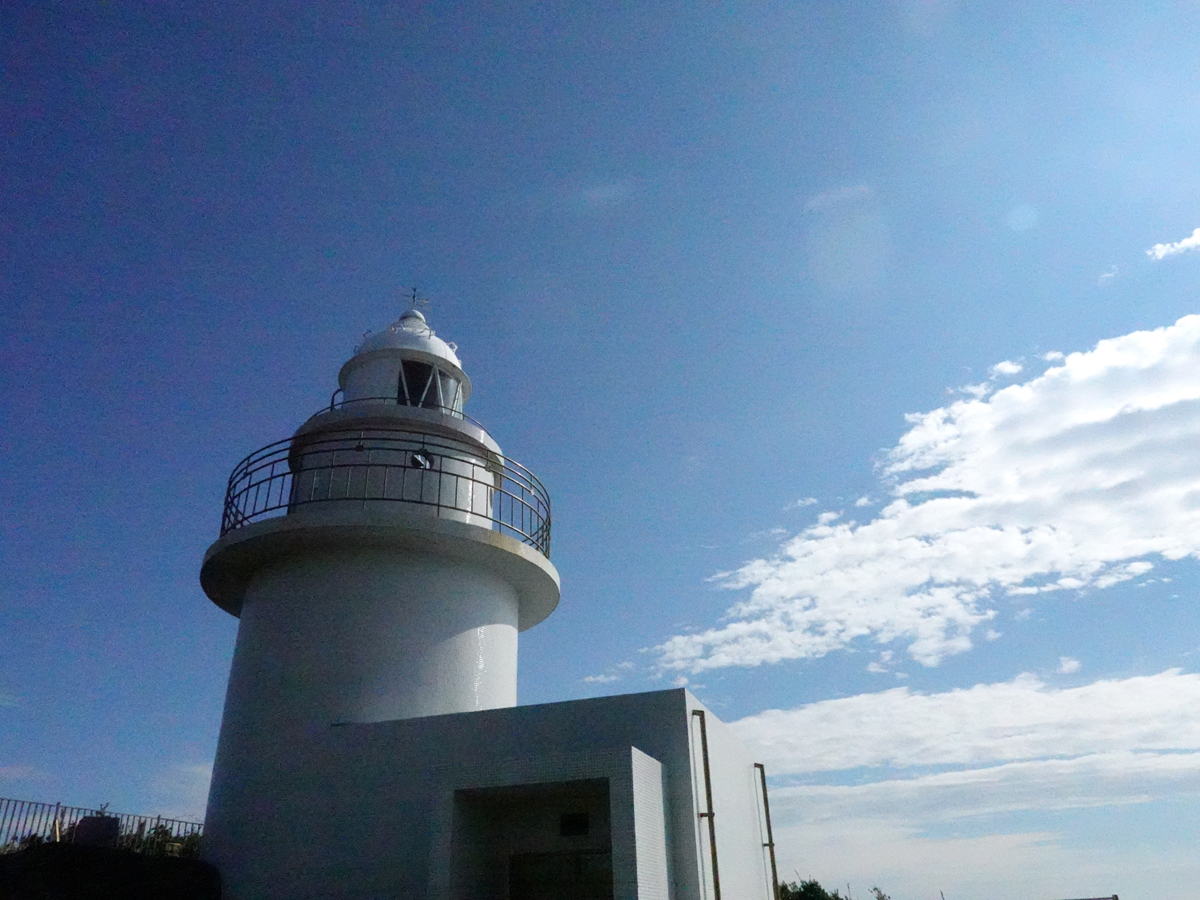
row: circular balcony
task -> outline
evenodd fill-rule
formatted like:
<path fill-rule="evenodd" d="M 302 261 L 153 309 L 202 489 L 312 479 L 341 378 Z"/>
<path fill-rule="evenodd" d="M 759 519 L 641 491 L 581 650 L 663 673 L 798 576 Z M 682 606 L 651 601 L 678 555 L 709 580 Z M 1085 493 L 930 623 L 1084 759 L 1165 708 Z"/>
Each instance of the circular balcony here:
<path fill-rule="evenodd" d="M 511 536 L 549 557 L 551 521 L 549 494 L 532 472 L 482 445 L 397 425 L 309 433 L 276 442 L 251 453 L 234 468 L 228 483 L 221 528 L 222 536 L 253 522 L 280 515 L 304 515 L 328 509 L 356 506 L 380 508 L 398 504 L 435 516 L 475 524 Z"/>

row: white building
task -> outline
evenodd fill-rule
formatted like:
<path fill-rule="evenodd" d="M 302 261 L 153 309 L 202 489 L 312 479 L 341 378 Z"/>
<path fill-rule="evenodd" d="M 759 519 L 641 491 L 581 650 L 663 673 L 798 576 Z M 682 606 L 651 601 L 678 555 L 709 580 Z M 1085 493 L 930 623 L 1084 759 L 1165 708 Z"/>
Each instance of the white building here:
<path fill-rule="evenodd" d="M 240 620 L 206 818 L 204 854 L 219 870 L 230 900 L 389 898 L 551 900 L 668 900 L 771 900 L 774 876 L 765 776 L 728 729 L 684 689 L 516 707 L 517 635 L 551 614 L 559 602 L 559 577 L 549 560 L 550 498 L 534 475 L 506 457 L 485 430 L 462 412 L 472 387 L 452 346 L 436 336 L 420 313 L 411 309 L 385 331 L 368 337 L 342 369 L 333 402 L 284 440 L 247 456 L 230 478 L 220 539 L 206 553 L 200 579 L 208 597 Z"/>

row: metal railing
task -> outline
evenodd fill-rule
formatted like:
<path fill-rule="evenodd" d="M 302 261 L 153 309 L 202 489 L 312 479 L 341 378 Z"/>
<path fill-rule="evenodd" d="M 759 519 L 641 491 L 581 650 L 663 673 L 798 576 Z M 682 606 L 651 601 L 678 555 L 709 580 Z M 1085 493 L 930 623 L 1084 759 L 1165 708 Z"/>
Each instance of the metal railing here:
<path fill-rule="evenodd" d="M 115 839 L 111 846 L 151 855 L 194 856 L 198 854 L 203 823 L 154 816 L 108 813 L 105 808 L 95 809 L 13 799 L 0 798 L 0 854 L 10 853 L 43 843 L 60 842 L 67 843 L 84 840 L 83 833 L 91 822 L 81 825 L 81 821 L 88 817 L 116 820 Z"/>
<path fill-rule="evenodd" d="M 528 469 L 474 443 L 428 434 L 412 426 L 394 426 L 307 434 L 279 441 L 253 452 L 235 467 L 229 479 L 221 527 L 222 535 L 264 518 L 299 513 L 319 504 L 402 504 L 425 510 L 434 515 L 482 525 L 516 538 L 549 557 L 551 520 L 549 495 L 542 484 Z"/>

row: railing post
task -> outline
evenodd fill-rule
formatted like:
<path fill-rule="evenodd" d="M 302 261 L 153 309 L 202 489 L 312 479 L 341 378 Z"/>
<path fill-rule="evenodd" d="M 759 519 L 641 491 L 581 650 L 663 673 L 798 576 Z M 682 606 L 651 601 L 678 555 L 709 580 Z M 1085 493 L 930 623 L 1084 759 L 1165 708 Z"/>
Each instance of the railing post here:
<path fill-rule="evenodd" d="M 713 800 L 705 715 L 704 710 L 694 709 L 691 715 L 699 717 L 700 725 L 702 760 L 705 785 L 707 811 L 698 814 L 698 818 L 707 818 L 714 892 L 714 900 L 720 900 L 721 896 L 715 827 L 715 813 L 713 809 Z"/>
<path fill-rule="evenodd" d="M 753 766 L 759 771 L 767 836 L 767 841 L 763 846 L 768 849 L 770 859 L 773 895 L 774 900 L 779 900 L 779 884 L 778 880 L 775 850 L 769 806 L 768 792 L 764 765 L 756 762 Z"/>

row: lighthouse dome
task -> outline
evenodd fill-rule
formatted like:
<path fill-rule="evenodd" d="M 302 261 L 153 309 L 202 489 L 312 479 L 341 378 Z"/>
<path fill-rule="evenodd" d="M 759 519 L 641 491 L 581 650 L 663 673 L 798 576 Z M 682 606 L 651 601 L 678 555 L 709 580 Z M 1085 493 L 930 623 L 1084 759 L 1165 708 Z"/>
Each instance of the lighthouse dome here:
<path fill-rule="evenodd" d="M 379 332 L 368 333 L 339 374 L 339 385 L 343 392 L 344 402 L 388 401 L 403 406 L 431 409 L 461 417 L 463 403 L 470 395 L 471 383 L 462 369 L 455 345 L 437 337 L 420 311 L 408 308 L 395 322 Z"/>
<path fill-rule="evenodd" d="M 356 355 L 383 349 L 400 349 L 413 350 L 446 360 L 461 369 L 461 363 L 456 353 L 456 347 L 436 336 L 435 332 L 429 327 L 423 314 L 415 308 L 404 312 L 397 321 L 381 331 L 368 334 L 356 351 Z"/>

